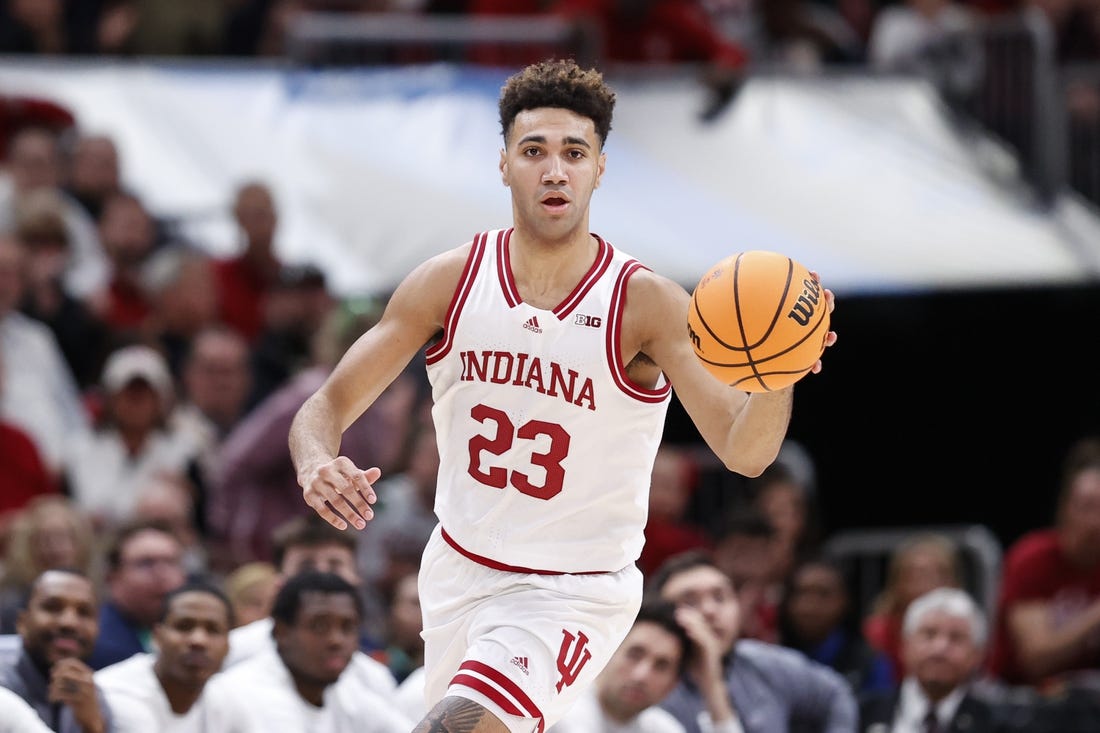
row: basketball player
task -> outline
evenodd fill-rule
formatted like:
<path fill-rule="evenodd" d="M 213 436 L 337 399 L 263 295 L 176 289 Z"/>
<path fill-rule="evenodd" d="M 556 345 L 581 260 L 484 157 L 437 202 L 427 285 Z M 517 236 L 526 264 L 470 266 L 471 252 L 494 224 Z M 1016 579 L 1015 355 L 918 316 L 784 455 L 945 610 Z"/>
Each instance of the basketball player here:
<path fill-rule="evenodd" d="M 419 583 L 424 622 L 427 715 L 414 732 L 540 733 L 557 721 L 601 670 L 631 627 L 640 604 L 643 578 L 635 565 L 643 542 L 649 478 L 673 387 L 707 443 L 731 470 L 753 477 L 775 460 L 792 409 L 792 389 L 749 395 L 721 384 L 700 366 L 686 333 L 688 293 L 589 231 L 589 201 L 605 170 L 604 146 L 616 98 L 598 73 L 565 60 L 534 64 L 507 80 L 499 104 L 504 143 L 499 164 L 502 181 L 512 191 L 513 227 L 478 234 L 472 241 L 420 264 L 396 289 L 379 324 L 359 338 L 320 389 L 303 405 L 290 430 L 290 447 L 306 502 L 335 526 L 363 528 L 371 516 L 379 467 L 361 469 L 339 454 L 341 435 L 424 345 L 441 461 L 435 507 L 440 521 L 425 551 Z M 825 305 L 833 309 L 833 294 L 825 290 Z"/>

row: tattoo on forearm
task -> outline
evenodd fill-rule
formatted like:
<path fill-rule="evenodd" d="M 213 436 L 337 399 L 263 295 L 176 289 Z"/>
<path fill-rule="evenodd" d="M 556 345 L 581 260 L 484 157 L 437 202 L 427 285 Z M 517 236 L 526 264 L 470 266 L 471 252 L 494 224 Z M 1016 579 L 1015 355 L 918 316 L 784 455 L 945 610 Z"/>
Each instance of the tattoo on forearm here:
<path fill-rule="evenodd" d="M 463 698 L 451 697 L 439 703 L 419 725 L 414 729 L 413 733 L 488 733 L 495 729 L 490 722 L 497 722 L 495 717 L 479 704 Z M 489 724 L 484 727 L 482 723 Z"/>

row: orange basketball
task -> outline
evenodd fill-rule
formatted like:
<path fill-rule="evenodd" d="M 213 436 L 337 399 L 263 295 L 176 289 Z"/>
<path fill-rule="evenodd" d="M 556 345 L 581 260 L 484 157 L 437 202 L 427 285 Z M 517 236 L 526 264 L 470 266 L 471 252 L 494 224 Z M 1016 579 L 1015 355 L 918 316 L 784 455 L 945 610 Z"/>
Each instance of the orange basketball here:
<path fill-rule="evenodd" d="M 700 280 L 692 295 L 688 318 L 688 330 L 696 354 L 706 369 L 722 382 L 748 392 L 765 392 L 786 388 L 808 373 L 824 351 L 830 318 L 822 287 L 804 266 L 787 256 L 770 251 L 752 250 L 732 255 L 715 264 Z"/>

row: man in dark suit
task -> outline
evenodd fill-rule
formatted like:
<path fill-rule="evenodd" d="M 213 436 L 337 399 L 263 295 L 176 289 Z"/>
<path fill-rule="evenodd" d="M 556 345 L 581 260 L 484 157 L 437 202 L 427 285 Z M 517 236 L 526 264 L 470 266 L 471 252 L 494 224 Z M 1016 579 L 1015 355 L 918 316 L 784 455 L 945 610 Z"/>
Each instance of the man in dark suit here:
<path fill-rule="evenodd" d="M 964 591 L 952 588 L 940 588 L 925 594 L 910 604 L 903 622 L 902 657 L 905 675 L 899 687 L 891 691 L 870 693 L 860 697 L 860 731 L 867 733 L 1005 733 L 1013 729 L 1001 707 L 976 695 L 972 683 L 983 659 L 988 631 L 985 617 L 970 595 Z"/>

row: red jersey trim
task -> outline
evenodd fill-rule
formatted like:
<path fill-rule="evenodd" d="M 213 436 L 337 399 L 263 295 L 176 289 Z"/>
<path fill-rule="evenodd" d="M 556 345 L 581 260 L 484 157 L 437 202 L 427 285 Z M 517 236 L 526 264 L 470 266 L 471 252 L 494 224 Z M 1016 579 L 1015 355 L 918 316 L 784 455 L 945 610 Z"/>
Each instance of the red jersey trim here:
<path fill-rule="evenodd" d="M 626 395 L 642 402 L 658 403 L 666 399 L 671 391 L 671 385 L 666 381 L 662 386 L 652 389 L 642 387 L 634 383 L 627 374 L 622 358 L 620 346 L 623 315 L 625 309 L 627 281 L 636 272 L 647 268 L 636 260 L 631 260 L 624 265 L 619 274 L 615 285 L 609 310 L 609 322 L 606 331 L 606 354 L 610 372 L 615 383 Z"/>
<path fill-rule="evenodd" d="M 571 572 L 556 571 L 530 568 L 505 564 L 471 552 L 462 547 L 447 533 L 445 529 L 441 528 L 441 536 L 454 550 L 468 559 L 480 565 L 496 570 L 507 572 L 542 575 L 588 575 L 605 574 L 610 571 L 593 571 Z"/>
<path fill-rule="evenodd" d="M 606 272 L 610 266 L 614 252 L 613 247 L 595 234 L 599 247 L 595 260 L 577 285 L 552 311 L 559 320 L 565 319 Z M 498 257 L 497 261 L 498 277 L 504 297 L 509 307 L 515 307 L 523 302 L 516 286 L 511 265 L 509 245 L 511 235 L 514 229 L 507 229 L 498 238 Z"/>
<path fill-rule="evenodd" d="M 509 307 L 513 308 L 522 302 L 512 275 L 509 247 L 510 237 L 515 228 L 510 228 L 499 233 L 497 241 L 497 266 L 498 278 L 506 301 Z"/>
<path fill-rule="evenodd" d="M 542 713 L 538 707 L 524 691 L 512 680 L 496 669 L 476 660 L 468 660 L 461 665 L 458 674 L 451 680 L 451 684 L 466 686 L 485 695 L 498 704 L 509 714 L 538 719 L 538 732 L 542 733 L 545 725 Z M 520 704 L 522 711 L 513 703 L 512 699 Z"/>
<path fill-rule="evenodd" d="M 489 233 L 482 233 L 475 236 L 473 244 L 455 292 L 449 305 L 445 321 L 444 331 L 440 340 L 425 352 L 426 364 L 434 364 L 448 353 L 453 343 L 453 337 L 461 311 L 468 297 L 478 270 L 484 257 L 485 243 Z"/>
<path fill-rule="evenodd" d="M 600 248 L 592 266 L 575 288 L 553 311 L 559 320 L 564 320 L 577 306 L 584 297 L 607 271 L 611 264 L 614 252 L 612 247 L 597 235 L 595 235 Z"/>

